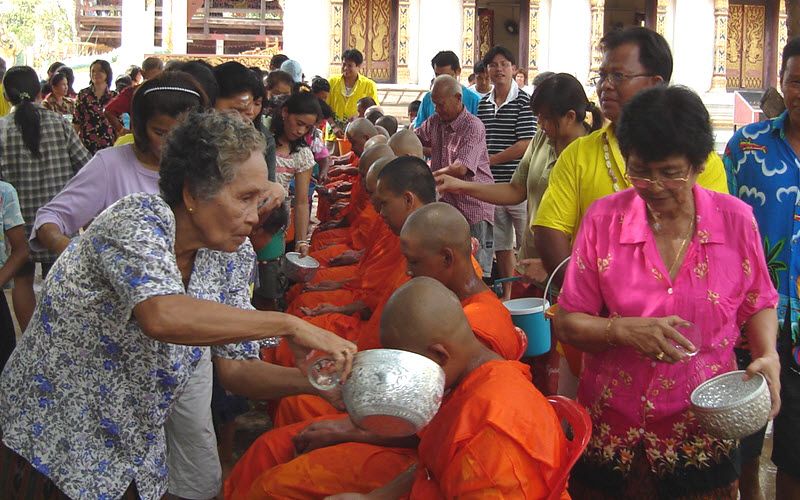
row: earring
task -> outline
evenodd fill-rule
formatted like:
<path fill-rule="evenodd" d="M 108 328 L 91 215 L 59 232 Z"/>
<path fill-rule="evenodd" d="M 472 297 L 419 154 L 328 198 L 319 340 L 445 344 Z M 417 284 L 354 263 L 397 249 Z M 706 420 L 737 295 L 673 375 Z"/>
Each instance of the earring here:
<path fill-rule="evenodd" d="M 191 207 L 187 207 L 187 211 L 190 213 L 193 213 L 194 211 L 195 210 Z"/>

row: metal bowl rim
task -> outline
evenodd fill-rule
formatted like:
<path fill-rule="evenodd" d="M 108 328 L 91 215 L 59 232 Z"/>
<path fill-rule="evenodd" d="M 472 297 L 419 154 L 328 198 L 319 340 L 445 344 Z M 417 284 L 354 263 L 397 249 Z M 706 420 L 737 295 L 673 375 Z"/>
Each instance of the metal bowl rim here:
<path fill-rule="evenodd" d="M 695 411 L 706 412 L 718 412 L 735 408 L 749 403 L 761 394 L 767 384 L 766 379 L 761 373 L 756 373 L 756 376 L 760 377 L 761 381 L 757 389 L 749 394 L 744 398 L 722 406 L 716 406 L 710 407 L 706 406 L 702 406 L 695 402 L 695 395 L 706 386 L 724 378 L 730 377 L 736 375 L 741 376 L 746 373 L 745 370 L 737 370 L 718 375 L 705 381 L 692 391 L 690 397 L 690 401 Z"/>
<path fill-rule="evenodd" d="M 297 267 L 302 270 L 308 270 L 317 269 L 321 266 L 318 260 L 311 256 L 301 257 L 299 252 L 287 252 L 285 255 L 286 262 Z M 300 258 L 305 258 L 313 260 L 314 265 L 305 265 L 301 263 L 296 261 L 296 259 Z"/>

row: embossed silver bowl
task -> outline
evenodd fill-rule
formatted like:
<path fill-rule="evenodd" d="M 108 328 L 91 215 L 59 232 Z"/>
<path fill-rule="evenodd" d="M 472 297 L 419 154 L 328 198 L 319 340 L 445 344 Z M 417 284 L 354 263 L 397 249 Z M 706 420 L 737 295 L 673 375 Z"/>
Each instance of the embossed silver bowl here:
<path fill-rule="evenodd" d="M 313 279 L 320 266 L 319 262 L 311 256 L 301 257 L 299 252 L 289 252 L 285 254 L 283 264 L 283 272 L 291 281 L 304 283 Z"/>
<path fill-rule="evenodd" d="M 354 359 L 352 373 L 343 387 L 343 399 L 351 419 L 360 427 L 384 436 L 397 437 L 412 435 L 427 425 L 437 412 L 440 406 L 444 389 L 445 375 L 440 366 L 426 357 L 406 351 L 389 349 L 373 349 L 357 353 Z"/>
<path fill-rule="evenodd" d="M 752 434 L 767 423 L 771 407 L 771 399 L 766 379 L 760 373 L 746 381 L 743 379 L 745 372 L 740 370 L 726 373 L 705 381 L 692 392 L 691 397 L 692 409 L 703 429 L 710 434 L 721 439 L 739 439 Z"/>

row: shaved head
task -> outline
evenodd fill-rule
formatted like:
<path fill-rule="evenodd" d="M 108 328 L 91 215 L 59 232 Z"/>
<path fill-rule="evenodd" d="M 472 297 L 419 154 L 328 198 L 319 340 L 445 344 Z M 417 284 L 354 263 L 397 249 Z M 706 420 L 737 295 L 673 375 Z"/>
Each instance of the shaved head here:
<path fill-rule="evenodd" d="M 390 136 L 389 132 L 383 127 L 379 125 L 376 125 L 375 127 L 378 133 L 379 134 L 384 136 L 388 139 Z"/>
<path fill-rule="evenodd" d="M 471 255 L 471 236 L 468 222 L 460 212 L 450 204 L 439 202 L 435 202 L 421 207 L 408 217 L 401 231 L 401 238 L 413 239 L 427 247 L 431 252 L 438 252 L 446 248 L 450 248 L 457 252 L 465 259 L 469 259 Z"/>
<path fill-rule="evenodd" d="M 389 139 L 388 143 L 397 156 L 402 156 L 407 155 L 416 157 L 422 159 L 424 158 L 423 147 L 421 142 L 415 133 L 409 129 L 405 129 L 396 133 Z"/>
<path fill-rule="evenodd" d="M 397 132 L 398 127 L 398 123 L 397 119 L 393 116 L 389 115 L 384 115 L 386 116 L 381 117 L 376 121 L 376 125 L 382 127 L 387 130 L 391 137 L 393 135 Z"/>
<path fill-rule="evenodd" d="M 433 98 L 433 94 L 437 94 L 445 97 L 449 97 L 462 94 L 461 84 L 453 77 L 449 75 L 441 75 L 435 78 L 431 92 Z"/>
<path fill-rule="evenodd" d="M 366 176 L 367 173 L 375 160 L 384 156 L 390 156 L 394 157 L 394 154 L 391 148 L 385 144 L 377 144 L 364 151 L 359 161 L 359 171 L 362 176 Z"/>
<path fill-rule="evenodd" d="M 366 179 L 365 188 L 368 194 L 374 193 L 377 187 L 378 177 L 385 166 L 396 157 L 392 153 L 391 155 L 383 156 L 374 161 L 366 174 Z"/>
<path fill-rule="evenodd" d="M 371 147 L 380 144 L 388 144 L 388 140 L 383 134 L 379 134 L 374 136 L 367 141 L 366 142 L 364 147 L 365 151 Z"/>
<path fill-rule="evenodd" d="M 462 342 L 475 341 L 475 337 L 464 313 L 463 308 L 456 295 L 437 280 L 426 277 L 416 277 L 396 290 L 385 305 L 381 318 L 381 344 L 384 348 L 405 350 L 431 357 L 428 352 L 429 345 L 440 343 L 452 344 Z"/>
<path fill-rule="evenodd" d="M 370 121 L 362 118 L 358 118 L 353 121 L 347 126 L 346 134 L 352 146 L 354 152 L 360 156 L 364 151 L 366 141 L 378 134 L 378 132 Z"/>

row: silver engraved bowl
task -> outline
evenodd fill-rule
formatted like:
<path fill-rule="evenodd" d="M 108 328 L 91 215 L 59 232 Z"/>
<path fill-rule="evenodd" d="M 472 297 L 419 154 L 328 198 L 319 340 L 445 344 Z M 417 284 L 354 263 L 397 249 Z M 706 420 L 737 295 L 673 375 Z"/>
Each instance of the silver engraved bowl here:
<path fill-rule="evenodd" d="M 719 375 L 704 382 L 693 391 L 690 397 L 692 408 L 702 428 L 712 436 L 722 439 L 740 439 L 752 434 L 763 427 L 767 423 L 771 407 L 771 398 L 766 379 L 763 375 L 758 374 L 747 381 L 743 380 L 745 372 L 741 370 Z"/>
<path fill-rule="evenodd" d="M 289 252 L 285 254 L 283 264 L 283 272 L 289 279 L 295 282 L 305 283 L 313 279 L 320 266 L 319 262 L 311 256 L 301 257 L 298 252 Z"/>
<path fill-rule="evenodd" d="M 390 349 L 373 349 L 357 353 L 354 359 L 352 373 L 343 387 L 343 399 L 348 412 L 354 423 L 362 428 L 383 436 L 394 437 L 409 436 L 419 431 L 431 421 L 440 407 L 446 377 L 440 366 L 426 357 L 406 351 Z"/>

